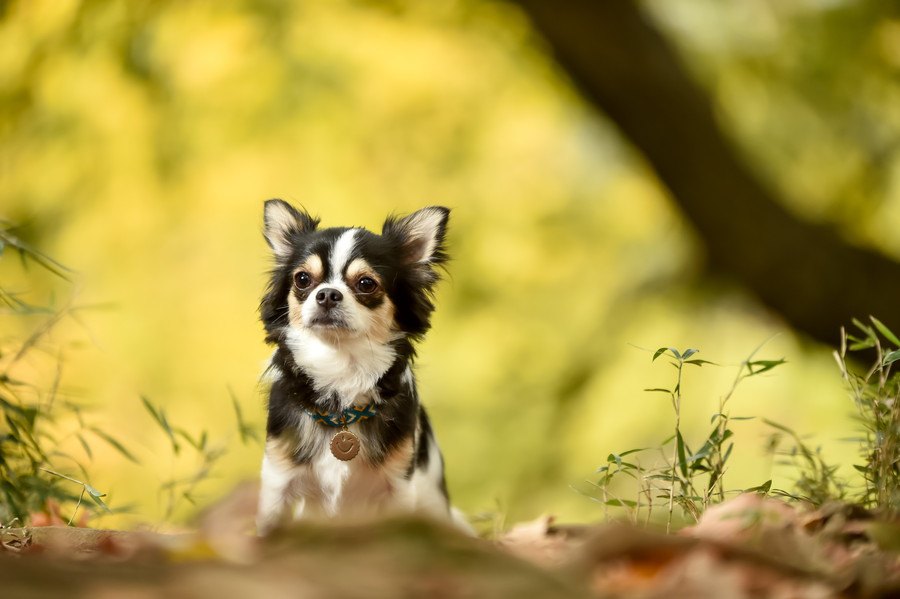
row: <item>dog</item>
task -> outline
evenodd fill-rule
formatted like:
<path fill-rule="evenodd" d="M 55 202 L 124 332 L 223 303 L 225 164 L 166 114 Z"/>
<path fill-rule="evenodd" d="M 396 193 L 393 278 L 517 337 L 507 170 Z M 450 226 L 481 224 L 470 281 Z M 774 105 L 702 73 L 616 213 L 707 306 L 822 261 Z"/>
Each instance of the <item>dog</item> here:
<path fill-rule="evenodd" d="M 268 397 L 267 431 L 257 522 L 258 533 L 264 535 L 285 522 L 298 519 L 364 517 L 401 512 L 415 512 L 453 521 L 465 529 L 461 514 L 450 508 L 442 455 L 424 407 L 420 402 L 414 373 L 415 345 L 430 328 L 434 289 L 447 256 L 445 242 L 449 209 L 437 206 L 427 207 L 402 218 L 388 217 L 379 235 L 362 228 L 319 228 L 320 219 L 275 198 L 264 204 L 264 235 L 276 262 L 259 311 L 268 343 L 276 346 L 264 376 L 271 384 Z"/>

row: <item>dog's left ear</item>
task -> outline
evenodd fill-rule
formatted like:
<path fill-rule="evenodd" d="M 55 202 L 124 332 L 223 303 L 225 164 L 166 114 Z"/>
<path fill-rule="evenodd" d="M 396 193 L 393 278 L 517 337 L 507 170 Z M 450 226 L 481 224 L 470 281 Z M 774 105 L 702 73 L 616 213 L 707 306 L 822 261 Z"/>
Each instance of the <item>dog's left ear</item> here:
<path fill-rule="evenodd" d="M 431 206 L 419 210 L 403 218 L 388 217 L 383 226 L 382 235 L 402 247 L 404 262 L 411 265 L 441 264 L 447 260 L 447 255 L 445 251 L 445 238 L 450 209 L 439 206 Z"/>
<path fill-rule="evenodd" d="M 319 223 L 319 219 L 310 216 L 307 212 L 296 209 L 285 201 L 278 199 L 266 200 L 264 207 L 264 237 L 278 259 L 287 259 L 293 250 L 293 237 L 298 233 L 306 233 L 314 231 Z"/>

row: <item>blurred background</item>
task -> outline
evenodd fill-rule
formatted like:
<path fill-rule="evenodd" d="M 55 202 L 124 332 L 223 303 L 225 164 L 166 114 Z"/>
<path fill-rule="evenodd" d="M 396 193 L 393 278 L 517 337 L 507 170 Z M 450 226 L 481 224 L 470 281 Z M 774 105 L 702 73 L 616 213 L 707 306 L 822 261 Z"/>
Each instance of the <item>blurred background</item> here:
<path fill-rule="evenodd" d="M 787 422 L 849 471 L 856 448 L 841 441 L 854 431 L 853 411 L 830 353 L 849 319 L 874 314 L 897 329 L 900 281 L 900 4 L 875 0 L 655 0 L 609 3 L 492 2 L 471 0 L 278 2 L 21 0 L 0 3 L 0 218 L 16 225 L 14 234 L 71 269 L 71 283 L 22 266 L 9 251 L 0 260 L 3 284 L 33 303 L 71 310 L 8 375 L 39 382 L 35 398 L 51 390 L 86 407 L 86 417 L 128 446 L 138 464 L 101 442 L 88 455 L 75 437 L 61 439 L 114 506 L 130 506 L 130 513 L 107 516 L 103 525 L 120 526 L 184 519 L 240 481 L 255 479 L 263 448 L 237 429 L 232 393 L 249 425 L 264 431 L 264 396 L 258 378 L 269 354 L 256 313 L 270 261 L 261 233 L 262 200 L 276 196 L 303 206 L 329 226 L 358 225 L 378 231 L 386 215 L 436 203 L 452 208 L 449 274 L 438 290 L 438 310 L 417 364 L 421 391 L 444 451 L 451 497 L 463 510 L 513 521 L 552 512 L 565 520 L 597 520 L 603 515 L 586 484 L 611 451 L 655 445 L 671 434 L 671 402 L 642 389 L 672 385 L 674 370 L 651 354 L 659 346 L 695 347 L 710 364 L 685 373 L 682 429 L 700 440 L 743 359 L 765 342 L 757 357 L 788 360 L 786 365 L 742 384 L 731 401 L 732 413 Z M 189 497 L 170 511 L 159 486 L 198 471 L 196 453 L 174 453 L 140 398 L 164 409 L 168 419 L 225 452 Z M 771 478 L 787 487 L 791 476 L 765 452 L 768 428 L 759 419 L 738 422 L 728 487 L 749 487 Z M 48 316 L 2 314 L 0 328 L 5 352 L 46 324 Z"/>

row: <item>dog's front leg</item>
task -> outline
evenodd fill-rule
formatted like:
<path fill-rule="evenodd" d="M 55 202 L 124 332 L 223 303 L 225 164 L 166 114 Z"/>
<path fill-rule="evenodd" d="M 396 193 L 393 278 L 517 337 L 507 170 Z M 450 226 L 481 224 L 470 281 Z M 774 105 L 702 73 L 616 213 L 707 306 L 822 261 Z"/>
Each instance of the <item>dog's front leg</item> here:
<path fill-rule="evenodd" d="M 291 486 L 295 477 L 294 469 L 282 460 L 273 458 L 267 450 L 263 459 L 261 475 L 261 484 L 257 516 L 257 531 L 259 535 L 265 535 L 284 522 L 288 514 L 291 501 Z"/>

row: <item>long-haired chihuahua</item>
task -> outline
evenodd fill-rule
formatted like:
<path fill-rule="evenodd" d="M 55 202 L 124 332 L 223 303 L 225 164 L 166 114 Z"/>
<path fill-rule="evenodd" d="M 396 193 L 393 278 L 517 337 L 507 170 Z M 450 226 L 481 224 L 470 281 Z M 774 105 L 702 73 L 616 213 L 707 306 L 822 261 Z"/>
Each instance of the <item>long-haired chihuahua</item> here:
<path fill-rule="evenodd" d="M 403 218 L 388 217 L 379 235 L 361 228 L 319 228 L 319 220 L 276 198 L 264 204 L 264 234 L 276 262 L 260 310 L 267 342 L 276 346 L 265 376 L 271 384 L 268 400 L 267 435 L 257 525 L 262 535 L 289 519 L 381 514 L 399 511 L 413 511 L 455 520 L 465 527 L 458 513 L 451 511 L 444 476 L 443 460 L 427 415 L 419 399 L 413 367 L 415 344 L 429 330 L 434 287 L 439 278 L 438 268 L 446 262 L 445 239 L 449 209 L 429 206 Z"/>

